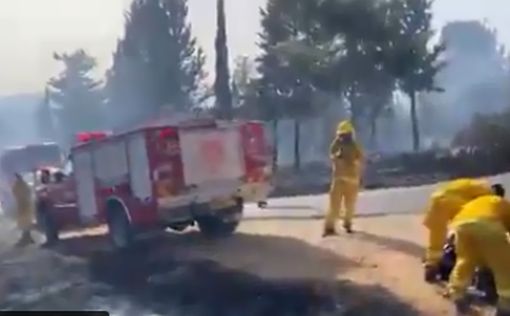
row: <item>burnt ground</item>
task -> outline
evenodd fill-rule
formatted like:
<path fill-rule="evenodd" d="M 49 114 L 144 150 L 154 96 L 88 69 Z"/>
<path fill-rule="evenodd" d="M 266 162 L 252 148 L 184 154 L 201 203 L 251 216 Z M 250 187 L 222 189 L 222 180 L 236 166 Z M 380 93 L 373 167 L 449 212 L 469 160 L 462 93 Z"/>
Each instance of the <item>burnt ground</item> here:
<path fill-rule="evenodd" d="M 167 234 L 141 242 L 138 248 L 128 253 L 120 253 L 109 250 L 106 237 L 77 235 L 66 238 L 56 249 L 47 250 L 32 246 L 20 250 L 4 244 L 0 251 L 0 310 L 32 310 L 107 309 L 114 315 L 140 315 L 145 314 L 168 315 L 226 316 L 233 315 L 421 315 L 422 313 L 387 289 L 384 284 L 362 284 L 348 279 L 349 270 L 359 268 L 360 262 L 322 247 L 318 247 L 293 236 L 263 235 L 258 226 L 251 227 L 249 223 L 240 233 L 226 240 L 208 241 L 196 233 L 182 234 Z"/>

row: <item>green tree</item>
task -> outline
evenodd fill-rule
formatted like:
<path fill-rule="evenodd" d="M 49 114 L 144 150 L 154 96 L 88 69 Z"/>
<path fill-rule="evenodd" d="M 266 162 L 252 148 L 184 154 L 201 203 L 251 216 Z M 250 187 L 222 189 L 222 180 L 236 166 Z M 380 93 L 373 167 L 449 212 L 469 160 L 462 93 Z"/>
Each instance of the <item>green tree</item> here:
<path fill-rule="evenodd" d="M 151 105 L 152 96 L 150 71 L 145 63 L 138 58 L 134 58 L 132 48 L 128 41 L 118 41 L 116 50 L 113 56 L 113 64 L 106 74 L 106 78 L 105 93 L 107 97 L 107 107 L 109 123 L 112 127 L 121 128 L 131 126 L 144 119 L 156 111 L 156 107 Z"/>
<path fill-rule="evenodd" d="M 230 83 L 229 58 L 227 40 L 225 11 L 224 0 L 217 0 L 217 32 L 215 41 L 216 59 L 216 78 L 214 86 L 216 101 L 216 109 L 220 118 L 231 120 L 233 117 L 233 112 L 232 95 Z"/>
<path fill-rule="evenodd" d="M 375 145 L 378 117 L 387 112 L 395 86 L 395 79 L 387 72 L 382 55 L 382 49 L 388 40 L 388 33 L 385 17 L 391 13 L 385 2 L 369 0 L 346 1 L 326 0 L 321 2 L 318 6 L 307 9 L 315 26 L 314 36 L 317 40 L 306 48 L 307 52 L 306 56 L 312 66 L 311 77 L 315 87 L 347 101 L 352 120 L 360 133 L 369 132 L 371 141 Z"/>
<path fill-rule="evenodd" d="M 395 79 L 390 76 L 382 69 L 378 70 L 376 69 L 371 75 L 365 85 L 365 88 L 369 90 L 364 92 L 367 97 L 367 104 L 365 105 L 367 109 L 367 116 L 369 123 L 369 134 L 370 144 L 375 148 L 378 146 L 378 122 L 381 117 L 391 114 L 393 102 L 392 100 L 396 85 Z"/>
<path fill-rule="evenodd" d="M 191 24 L 187 21 L 189 9 L 188 8 L 187 0 L 163 0 L 163 7 L 167 16 L 167 26 L 169 31 L 170 39 L 168 45 L 170 64 L 166 70 L 169 81 L 166 86 L 168 88 L 166 97 L 168 103 L 173 104 L 180 110 L 184 110 L 196 107 L 202 103 L 209 96 L 203 84 L 206 74 L 204 71 L 205 55 L 201 47 L 198 46 L 197 40 L 192 34 Z"/>
<path fill-rule="evenodd" d="M 238 93 L 237 98 L 238 100 L 242 98 L 246 93 L 249 88 L 250 82 L 254 77 L 255 69 L 253 62 L 248 56 L 240 56 L 236 58 L 234 63 L 235 67 L 233 72 L 232 81 L 234 83 Z"/>
<path fill-rule="evenodd" d="M 296 132 L 301 117 L 308 116 L 317 110 L 313 101 L 318 92 L 326 92 L 348 101 L 351 117 L 359 131 L 370 133 L 370 140 L 375 144 L 378 119 L 390 110 L 394 91 L 399 88 L 410 97 L 413 140 L 415 149 L 420 147 L 418 119 L 416 111 L 416 94 L 425 91 L 440 91 L 433 80 L 443 64 L 439 59 L 444 48 L 441 44 L 430 48 L 429 43 L 433 33 L 431 29 L 431 0 L 328 0 L 320 1 L 288 0 L 269 0 L 262 12 L 262 28 L 260 46 L 262 53 L 258 60 L 259 64 L 258 96 L 265 115 L 275 122 L 282 117 L 296 118 Z M 295 140 L 295 166 L 299 167 L 299 140 Z"/>
<path fill-rule="evenodd" d="M 245 109 L 248 103 L 252 106 L 255 105 L 247 100 L 251 98 L 250 94 L 253 94 L 254 85 L 251 83 L 254 79 L 255 75 L 255 66 L 253 62 L 249 57 L 245 56 L 240 56 L 236 58 L 234 63 L 235 67 L 233 71 L 232 80 L 232 97 L 234 106 L 238 111 L 241 107 Z"/>
<path fill-rule="evenodd" d="M 66 139 L 63 141 L 68 141 L 75 133 L 86 130 L 93 130 L 103 127 L 103 112 L 102 114 L 103 97 L 101 87 L 101 82 L 91 78 L 90 73 L 96 65 L 95 59 L 87 54 L 85 51 L 80 49 L 72 53 L 54 54 L 54 59 L 64 64 L 64 70 L 57 76 L 50 79 L 48 83 L 51 99 L 59 106 L 58 111 L 59 124 Z"/>
<path fill-rule="evenodd" d="M 114 112 L 126 110 L 131 113 L 131 117 L 123 124 L 130 124 L 134 121 L 155 115 L 165 106 L 170 106 L 177 111 L 188 111 L 202 103 L 206 97 L 203 84 L 205 56 L 192 34 L 191 26 L 187 20 L 188 10 L 187 0 L 134 0 L 126 17 L 124 37 L 119 42 L 113 59 L 114 63 L 107 75 L 108 80 L 107 84 L 110 106 Z"/>
<path fill-rule="evenodd" d="M 434 91 L 441 92 L 441 88 L 437 87 L 435 80 L 436 76 L 444 65 L 440 57 L 446 46 L 441 44 L 430 47 L 430 42 L 434 33 L 431 27 L 432 15 L 432 0 L 392 0 L 389 4 L 391 12 L 388 28 L 390 32 L 390 39 L 381 51 L 387 56 L 386 67 L 395 78 L 400 89 L 408 95 L 411 104 L 410 111 L 412 130 L 413 149 L 417 152 L 420 148 L 420 137 L 419 122 L 417 112 L 417 93 Z"/>
<path fill-rule="evenodd" d="M 263 112 L 272 120 L 275 129 L 280 118 L 287 117 L 294 119 L 294 132 L 295 136 L 294 143 L 294 168 L 299 170 L 301 166 L 300 151 L 300 125 L 302 119 L 314 114 L 314 95 L 317 89 L 315 78 L 321 68 L 322 62 L 322 51 L 311 48 L 322 45 L 322 40 L 320 27 L 313 18 L 313 13 L 316 9 L 317 3 L 308 1 L 269 0 L 265 9 L 261 10 L 263 31 L 260 36 L 261 40 L 259 46 L 262 51 L 259 61 L 258 69 L 261 76 L 259 84 L 261 101 L 265 108 Z"/>
<path fill-rule="evenodd" d="M 37 128 L 39 136 L 41 139 L 49 141 L 54 140 L 55 136 L 54 124 L 53 115 L 50 105 L 51 102 L 49 89 L 46 86 L 43 99 L 39 105 L 36 114 Z"/>

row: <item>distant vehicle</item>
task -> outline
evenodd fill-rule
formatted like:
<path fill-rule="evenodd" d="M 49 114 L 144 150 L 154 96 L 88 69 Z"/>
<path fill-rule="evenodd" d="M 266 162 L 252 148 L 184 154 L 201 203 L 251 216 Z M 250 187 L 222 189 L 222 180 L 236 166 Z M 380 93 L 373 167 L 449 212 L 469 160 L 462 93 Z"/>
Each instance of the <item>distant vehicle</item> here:
<path fill-rule="evenodd" d="M 50 142 L 46 143 L 26 145 L 27 146 L 20 146 L 4 148 L 0 158 L 0 165 L 4 174 L 17 172 L 23 174 L 30 173 L 44 166 L 49 166 L 54 167 L 61 166 L 64 161 L 62 152 L 58 144 Z"/>
<path fill-rule="evenodd" d="M 256 122 L 225 122 L 207 119 L 203 120 L 183 120 L 170 123 L 143 126 L 134 130 L 113 135 L 81 134 L 78 144 L 72 147 L 69 161 L 65 168 L 54 174 L 51 182 L 38 188 L 36 194 L 38 223 L 49 241 L 57 240 L 60 232 L 70 230 L 106 224 L 114 247 L 120 249 L 128 248 L 141 233 L 170 228 L 180 231 L 196 223 L 204 234 L 210 236 L 228 235 L 234 232 L 242 217 L 244 201 L 241 188 L 249 178 L 264 171 L 267 159 L 259 159 L 267 153 L 260 151 L 266 141 L 257 126 L 263 124 Z"/>

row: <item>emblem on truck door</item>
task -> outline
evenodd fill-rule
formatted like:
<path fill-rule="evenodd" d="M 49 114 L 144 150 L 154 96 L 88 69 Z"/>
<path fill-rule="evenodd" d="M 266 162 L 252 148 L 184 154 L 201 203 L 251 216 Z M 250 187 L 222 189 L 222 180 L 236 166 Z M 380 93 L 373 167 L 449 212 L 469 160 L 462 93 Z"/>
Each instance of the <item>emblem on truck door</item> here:
<path fill-rule="evenodd" d="M 207 167 L 210 173 L 214 173 L 218 172 L 225 157 L 224 147 L 221 141 L 216 139 L 209 139 L 202 142 L 201 150 L 201 154 L 206 157 L 205 161 L 207 162 Z"/>

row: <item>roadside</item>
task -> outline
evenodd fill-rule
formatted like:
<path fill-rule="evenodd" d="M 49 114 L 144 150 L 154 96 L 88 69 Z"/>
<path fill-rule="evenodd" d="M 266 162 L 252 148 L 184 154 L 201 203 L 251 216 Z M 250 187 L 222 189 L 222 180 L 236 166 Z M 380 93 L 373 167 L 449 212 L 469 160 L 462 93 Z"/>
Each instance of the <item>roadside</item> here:
<path fill-rule="evenodd" d="M 320 237 L 321 220 L 251 220 L 242 224 L 239 233 L 228 239 L 214 241 L 206 240 L 197 233 L 167 234 L 142 244 L 136 252 L 125 255 L 115 255 L 108 251 L 106 238 L 97 235 L 101 230 L 71 235 L 56 249 L 51 251 L 33 247 L 23 250 L 15 250 L 4 244 L 0 250 L 0 264 L 7 277 L 0 280 L 0 309 L 108 309 L 115 315 L 136 315 L 150 313 L 161 315 L 254 315 L 343 315 L 392 315 L 454 315 L 450 304 L 439 296 L 436 289 L 425 284 L 421 279 L 422 232 L 418 217 L 406 215 L 363 218 L 356 221 L 358 231 L 355 235 L 324 239 Z"/>

